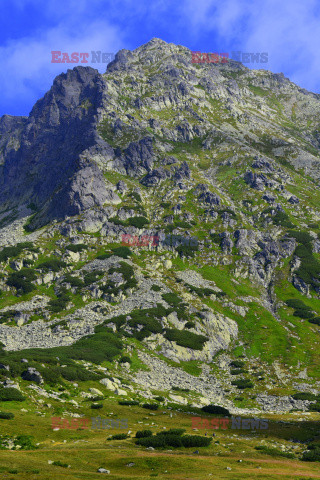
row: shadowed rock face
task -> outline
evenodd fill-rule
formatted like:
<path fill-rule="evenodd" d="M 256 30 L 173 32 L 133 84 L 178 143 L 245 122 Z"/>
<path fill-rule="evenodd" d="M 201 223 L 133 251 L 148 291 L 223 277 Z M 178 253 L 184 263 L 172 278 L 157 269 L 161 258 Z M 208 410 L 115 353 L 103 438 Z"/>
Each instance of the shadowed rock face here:
<path fill-rule="evenodd" d="M 90 160 L 90 153 L 97 153 L 97 150 L 113 150 L 96 134 L 97 109 L 102 106 L 106 88 L 101 75 L 96 70 L 89 67 L 78 67 L 58 76 L 54 81 L 52 88 L 35 105 L 28 118 L 3 116 L 0 121 L 1 142 L 5 152 L 0 179 L 0 209 L 7 208 L 17 204 L 33 202 L 40 210 L 33 222 L 34 226 L 41 226 L 54 218 L 61 219 L 68 215 L 75 215 L 87 208 L 103 204 L 109 196 L 102 173 L 94 161 Z"/>

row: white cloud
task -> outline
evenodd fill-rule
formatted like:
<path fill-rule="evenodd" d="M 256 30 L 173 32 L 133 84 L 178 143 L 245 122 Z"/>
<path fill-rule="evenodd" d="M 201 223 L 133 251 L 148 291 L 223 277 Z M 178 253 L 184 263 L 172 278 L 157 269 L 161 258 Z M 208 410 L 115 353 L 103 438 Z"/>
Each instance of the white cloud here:
<path fill-rule="evenodd" d="M 56 50 L 71 53 L 76 52 L 89 52 L 91 60 L 91 50 L 114 53 L 121 49 L 121 34 L 116 27 L 109 25 L 105 22 L 97 21 L 89 24 L 79 26 L 76 31 L 72 31 L 63 24 L 48 30 L 39 35 L 8 42 L 4 47 L 0 47 L 0 57 L 2 61 L 0 72 L 0 80 L 2 95 L 6 98 L 7 102 L 11 101 L 15 103 L 20 102 L 33 104 L 39 97 L 39 92 L 45 93 L 50 87 L 55 76 L 69 68 L 73 68 L 77 64 L 57 64 L 51 63 L 51 51 Z M 106 70 L 106 64 L 91 64 L 102 73 Z"/>

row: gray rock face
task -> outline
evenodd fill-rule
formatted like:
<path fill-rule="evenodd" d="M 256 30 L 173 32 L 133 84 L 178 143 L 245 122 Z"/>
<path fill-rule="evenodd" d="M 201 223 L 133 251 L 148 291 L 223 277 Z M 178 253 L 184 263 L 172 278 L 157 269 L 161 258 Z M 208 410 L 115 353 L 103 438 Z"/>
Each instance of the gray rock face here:
<path fill-rule="evenodd" d="M 43 383 L 43 379 L 41 375 L 36 369 L 32 367 L 28 367 L 28 368 L 26 371 L 22 372 L 21 377 L 24 380 L 34 382 L 38 384 L 42 384 Z"/>
<path fill-rule="evenodd" d="M 97 109 L 101 107 L 106 94 L 102 76 L 95 69 L 80 66 L 56 77 L 50 91 L 35 104 L 28 119 L 18 117 L 16 120 L 5 118 L 1 119 L 0 128 L 4 132 L 1 141 L 5 153 L 0 178 L 0 208 L 9 208 L 22 203 L 34 203 L 40 211 L 31 222 L 31 226 L 40 226 L 55 218 L 60 219 L 68 215 L 74 215 L 90 207 L 103 204 L 107 199 L 107 191 L 102 174 L 94 161 L 90 158 L 98 149 L 102 155 L 106 151 L 110 152 L 110 148 L 96 133 Z M 11 140 L 17 138 L 16 144 Z"/>

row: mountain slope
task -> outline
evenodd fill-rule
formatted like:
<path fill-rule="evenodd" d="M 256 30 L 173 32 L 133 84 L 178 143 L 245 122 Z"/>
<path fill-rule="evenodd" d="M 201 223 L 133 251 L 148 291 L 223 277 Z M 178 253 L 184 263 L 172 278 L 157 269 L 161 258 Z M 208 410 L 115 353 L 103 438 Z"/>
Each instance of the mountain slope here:
<path fill-rule="evenodd" d="M 32 358 L 43 376 L 40 361 L 50 364 L 55 354 L 76 363 L 87 361 L 117 369 L 123 352 L 131 359 L 138 372 L 129 366 L 125 376 L 136 394 L 141 384 L 150 389 L 143 395 L 152 396 L 152 391 L 168 392 L 176 385 L 190 390 L 185 402 L 216 402 L 241 411 L 307 408 L 310 404 L 289 396 L 297 389 L 319 395 L 320 241 L 319 179 L 320 171 L 319 125 L 320 97 L 296 86 L 282 75 L 262 70 L 250 70 L 234 60 L 226 64 L 192 64 L 190 50 L 155 39 L 133 51 L 121 50 L 102 76 L 92 68 L 77 67 L 57 77 L 50 91 L 36 103 L 28 118 L 3 116 L 0 122 L 1 138 L 0 203 L 3 246 L 16 242 L 17 248 L 1 250 L 0 341 L 5 345 L 0 361 L 6 365 L 12 362 L 12 377 L 19 378 L 22 358 Z M 94 341 L 102 350 L 102 356 L 87 353 L 96 350 Z M 124 238 L 133 245 L 120 248 Z M 27 349 L 44 348 L 43 354 Z"/>

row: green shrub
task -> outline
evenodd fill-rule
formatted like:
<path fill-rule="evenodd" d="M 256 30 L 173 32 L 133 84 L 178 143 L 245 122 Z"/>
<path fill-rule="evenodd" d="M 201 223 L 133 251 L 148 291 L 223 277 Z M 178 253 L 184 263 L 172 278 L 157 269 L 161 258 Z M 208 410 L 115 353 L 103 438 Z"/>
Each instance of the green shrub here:
<path fill-rule="evenodd" d="M 94 270 L 96 271 L 89 272 L 84 275 L 84 285 L 87 286 L 91 285 L 92 284 L 102 277 L 104 276 L 104 272 L 99 270 Z"/>
<path fill-rule="evenodd" d="M 34 290 L 35 290 L 35 286 L 31 282 L 37 279 L 36 273 L 32 269 L 28 268 L 23 268 L 18 272 L 14 272 L 9 275 L 6 283 L 8 286 L 12 286 L 16 288 L 18 292 L 24 294 L 29 293 Z"/>
<path fill-rule="evenodd" d="M 70 287 L 78 287 L 82 288 L 85 284 L 82 280 L 81 278 L 74 276 L 73 277 L 70 273 L 66 274 L 64 278 L 64 282 L 68 283 L 72 286 Z"/>
<path fill-rule="evenodd" d="M 309 450 L 304 452 L 301 459 L 303 461 L 316 462 L 314 461 L 320 462 L 320 448 L 314 448 L 316 449 Z"/>
<path fill-rule="evenodd" d="M 310 318 L 308 319 L 309 323 L 315 324 L 316 325 L 320 325 L 320 317 L 315 317 L 311 319 Z"/>
<path fill-rule="evenodd" d="M 38 445 L 37 447 L 33 442 L 33 436 L 27 435 L 18 435 L 15 439 L 14 441 L 15 445 L 20 445 L 22 450 L 33 450 L 38 449 Z"/>
<path fill-rule="evenodd" d="M 1 388 L 0 391 L 0 401 L 23 401 L 26 399 L 18 389 L 11 387 L 7 387 L 9 388 Z"/>
<path fill-rule="evenodd" d="M 175 249 L 178 253 L 180 257 L 194 257 L 195 253 L 199 250 L 199 246 L 197 245 L 180 245 L 175 248 Z"/>
<path fill-rule="evenodd" d="M 201 335 L 195 334 L 195 333 L 183 330 L 179 330 L 174 328 L 172 329 L 167 329 L 164 335 L 169 341 L 175 341 L 177 344 L 186 348 L 190 348 L 194 350 L 202 350 L 204 343 L 208 341 L 208 337 Z"/>
<path fill-rule="evenodd" d="M 188 285 L 189 290 L 192 292 L 196 293 L 199 297 L 204 298 L 202 297 L 207 297 L 213 294 L 216 295 L 217 292 L 210 288 L 201 288 L 195 287 L 191 285 Z"/>
<path fill-rule="evenodd" d="M 130 257 L 132 254 L 132 252 L 129 247 L 125 246 L 119 246 L 121 247 L 116 247 L 112 249 L 113 255 L 126 259 Z"/>
<path fill-rule="evenodd" d="M 313 238 L 308 232 L 302 231 L 289 230 L 287 233 L 288 236 L 296 239 L 297 242 L 301 244 L 307 244 L 311 242 L 312 242 Z"/>
<path fill-rule="evenodd" d="M 177 428 L 174 428 L 164 431 L 159 432 L 155 435 L 175 435 L 180 436 L 184 434 L 185 433 L 185 429 Z"/>
<path fill-rule="evenodd" d="M 190 321 L 186 322 L 186 323 L 184 327 L 188 329 L 195 328 L 195 324 L 196 325 L 194 321 Z"/>
<path fill-rule="evenodd" d="M 289 299 L 285 302 L 288 307 L 295 309 L 294 310 L 293 315 L 304 319 L 311 319 L 314 317 L 314 313 L 313 313 L 311 308 L 305 305 L 304 302 L 298 299 Z"/>
<path fill-rule="evenodd" d="M 156 396 L 154 399 L 157 401 L 162 402 L 166 399 L 162 396 Z"/>
<path fill-rule="evenodd" d="M 312 401 L 317 399 L 317 396 L 309 392 L 299 392 L 292 395 L 292 397 L 296 400 L 307 400 Z"/>
<path fill-rule="evenodd" d="M 182 300 L 176 293 L 164 293 L 166 294 L 162 294 L 162 297 L 166 302 L 174 307 L 176 307 L 181 304 Z"/>
<path fill-rule="evenodd" d="M 4 247 L 0 252 L 0 262 L 2 262 L 6 261 L 10 258 L 12 258 L 16 257 L 22 253 L 25 249 L 29 251 L 35 252 L 39 251 L 34 246 L 32 242 L 21 242 L 23 243 L 19 243 L 15 246 Z"/>
<path fill-rule="evenodd" d="M 129 358 L 131 357 L 126 356 L 122 356 L 119 361 L 121 363 L 127 363 L 131 364 L 132 362 L 133 361 Z"/>
<path fill-rule="evenodd" d="M 242 368 L 238 369 L 231 369 L 230 372 L 231 375 L 237 375 L 245 373 L 247 373 L 247 370 L 246 370 Z"/>
<path fill-rule="evenodd" d="M 146 403 L 142 405 L 143 408 L 151 410 L 158 410 L 159 406 L 158 404 L 150 404 Z"/>
<path fill-rule="evenodd" d="M 99 404 L 93 403 L 95 404 L 91 404 L 90 408 L 93 409 L 99 409 L 103 408 L 103 404 Z"/>
<path fill-rule="evenodd" d="M 151 290 L 155 291 L 157 292 L 161 290 L 161 287 L 157 285 L 155 285 L 155 284 L 151 286 Z"/>
<path fill-rule="evenodd" d="M 231 415 L 228 409 L 225 408 L 220 406 L 214 405 L 206 405 L 201 408 L 203 412 L 220 415 L 229 416 Z"/>
<path fill-rule="evenodd" d="M 241 379 L 233 381 L 230 383 L 235 386 L 239 389 L 253 388 L 254 386 L 252 382 L 250 380 L 246 379 Z"/>
<path fill-rule="evenodd" d="M 294 273 L 306 283 L 310 285 L 314 288 L 317 288 L 317 281 L 319 281 L 320 275 L 320 263 L 313 255 L 312 251 L 312 247 L 310 243 L 303 245 L 299 245 L 295 250 L 294 254 L 300 258 L 301 262 L 300 266 Z"/>
<path fill-rule="evenodd" d="M 273 223 L 276 225 L 288 228 L 293 228 L 294 226 L 290 220 L 288 215 L 285 212 L 277 211 L 275 215 L 272 218 Z"/>
<path fill-rule="evenodd" d="M 318 412 L 320 412 L 320 401 L 319 401 L 314 404 L 310 404 L 309 407 L 309 411 Z"/>
<path fill-rule="evenodd" d="M 60 269 L 65 267 L 67 266 L 66 262 L 62 261 L 61 259 L 55 258 L 48 258 L 47 260 L 41 263 L 37 266 L 37 268 L 45 271 L 51 271 L 56 272 L 60 271 Z"/>
<path fill-rule="evenodd" d="M 176 448 L 183 447 L 187 448 L 192 447 L 197 447 L 208 446 L 211 442 L 211 438 L 192 435 L 184 435 L 161 432 L 155 436 L 148 437 L 144 438 L 140 438 L 136 440 L 136 445 L 141 445 L 147 447 L 159 448 L 172 447 Z"/>
<path fill-rule="evenodd" d="M 89 400 L 95 402 L 101 401 L 104 400 L 104 396 L 98 395 L 93 397 L 92 398 L 91 396 Z"/>
<path fill-rule="evenodd" d="M 137 228 L 141 229 L 146 225 L 149 223 L 148 219 L 142 216 L 137 216 L 139 217 L 133 217 L 128 219 L 127 222 L 128 225 L 133 226 Z"/>
<path fill-rule="evenodd" d="M 54 461 L 52 464 L 52 465 L 57 466 L 59 466 L 63 468 L 68 468 L 68 464 L 67 463 L 63 463 L 59 461 Z"/>
<path fill-rule="evenodd" d="M 209 437 L 205 437 L 194 435 L 186 435 L 181 437 L 182 443 L 185 448 L 194 447 L 204 447 L 209 446 L 212 440 L 213 439 Z"/>
<path fill-rule="evenodd" d="M 263 453 L 273 456 L 279 456 L 287 458 L 294 459 L 295 457 L 295 455 L 291 453 L 282 451 L 272 447 L 268 447 L 263 445 L 264 446 L 256 446 L 255 449 L 262 452 Z"/>
<path fill-rule="evenodd" d="M 231 366 L 236 368 L 240 368 L 244 367 L 245 363 L 243 361 L 235 360 L 231 362 L 230 365 Z"/>
<path fill-rule="evenodd" d="M 106 440 L 121 440 L 129 438 L 127 437 L 129 436 L 125 433 L 120 433 L 122 434 L 117 434 L 113 435 Z"/>
<path fill-rule="evenodd" d="M 149 430 L 140 430 L 142 431 L 137 431 L 135 437 L 136 438 L 145 438 L 150 437 L 152 436 L 152 432 Z"/>
<path fill-rule="evenodd" d="M 14 418 L 14 414 L 10 412 L 0 412 L 0 419 L 12 419 Z"/>
<path fill-rule="evenodd" d="M 68 366 L 66 367 L 61 367 L 59 371 L 61 372 L 61 376 L 65 379 L 72 382 L 77 381 L 92 381 L 100 379 L 103 375 L 101 373 L 97 374 L 91 372 L 87 370 L 83 367 L 75 366 Z"/>

